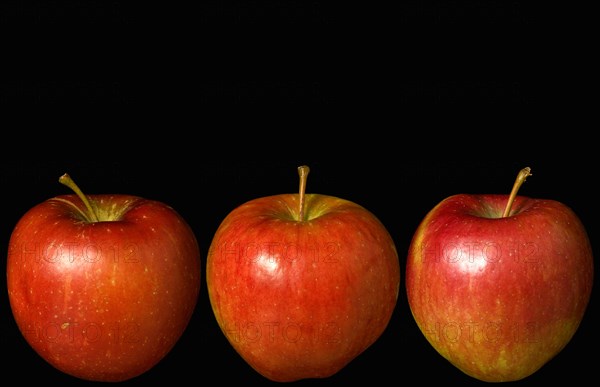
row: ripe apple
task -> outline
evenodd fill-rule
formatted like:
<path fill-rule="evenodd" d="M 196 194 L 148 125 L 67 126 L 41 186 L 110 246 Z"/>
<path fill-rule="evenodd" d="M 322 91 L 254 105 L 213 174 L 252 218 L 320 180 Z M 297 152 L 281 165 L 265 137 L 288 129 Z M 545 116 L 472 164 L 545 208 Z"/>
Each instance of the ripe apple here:
<path fill-rule="evenodd" d="M 580 325 L 591 295 L 594 268 L 591 244 L 584 226 L 572 209 L 558 201 L 517 196 L 518 189 L 530 174 L 530 168 L 524 168 L 519 174 L 510 194 L 459 194 L 448 197 L 435 206 L 420 223 L 409 246 L 406 268 L 406 288 L 409 305 L 417 325 L 428 341 L 438 353 L 467 375 L 486 382 L 516 381 L 530 376 L 546 364 L 567 345 Z"/>
<path fill-rule="evenodd" d="M 7 283 L 10 305 L 17 325 L 26 340 L 39 355 L 58 370 L 78 378 L 93 381 L 118 382 L 138 376 L 155 366 L 174 346 L 186 328 L 196 304 L 201 282 L 201 265 L 199 247 L 192 229 L 174 209 L 163 203 L 131 195 L 116 194 L 84 195 L 66 173 L 58 180 L 78 193 L 51 198 L 31 208 L 18 221 L 9 239 L 7 269 Z"/>
<path fill-rule="evenodd" d="M 298 169 L 300 177 L 300 192 L 262 197 L 248 201 L 231 211 L 223 220 L 213 237 L 207 258 L 206 277 L 209 298 L 218 325 L 234 349 L 255 371 L 271 381 L 287 382 L 310 378 L 324 378 L 335 374 L 375 342 L 386 329 L 396 305 L 400 282 L 399 258 L 393 240 L 382 223 L 364 207 L 342 198 L 318 194 L 304 194 L 309 167 L 301 165 Z"/>

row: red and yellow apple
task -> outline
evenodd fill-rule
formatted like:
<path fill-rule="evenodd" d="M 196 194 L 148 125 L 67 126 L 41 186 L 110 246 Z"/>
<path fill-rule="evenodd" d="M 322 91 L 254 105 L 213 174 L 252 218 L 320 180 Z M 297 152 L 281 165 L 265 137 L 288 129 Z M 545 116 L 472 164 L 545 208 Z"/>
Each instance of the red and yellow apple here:
<path fill-rule="evenodd" d="M 201 265 L 199 247 L 192 229 L 173 208 L 163 203 L 131 195 L 116 194 L 84 195 L 66 173 L 59 180 L 78 194 L 61 195 L 49 199 L 31 208 L 20 218 L 11 235 L 8 248 L 7 273 L 8 294 L 13 315 L 24 338 L 39 355 L 57 369 L 72 376 L 86 380 L 116 382 L 133 378 L 151 369 L 172 349 L 186 328 L 196 304 L 201 282 Z"/>
<path fill-rule="evenodd" d="M 338 372 L 375 342 L 386 329 L 396 305 L 400 282 L 400 267 L 394 241 L 382 223 L 364 207 L 342 198 L 318 194 L 304 194 L 309 167 L 303 166 L 299 168 L 300 193 L 282 194 L 253 199 L 237 207 L 225 217 L 213 237 L 207 259 L 206 278 L 209 297 L 217 322 L 230 344 L 253 369 L 272 381 L 287 382 L 310 378 L 326 378 Z"/>
<path fill-rule="evenodd" d="M 433 348 L 464 373 L 482 381 L 501 382 L 521 380 L 539 370 L 568 344 L 580 325 L 591 295 L 594 268 L 591 244 L 583 224 L 571 208 L 555 200 L 517 196 L 517 190 L 530 174 L 530 168 L 524 168 L 519 174 L 511 194 L 457 194 L 444 199 L 426 215 L 416 230 L 408 251 L 405 283 L 409 305 L 417 325 Z"/>

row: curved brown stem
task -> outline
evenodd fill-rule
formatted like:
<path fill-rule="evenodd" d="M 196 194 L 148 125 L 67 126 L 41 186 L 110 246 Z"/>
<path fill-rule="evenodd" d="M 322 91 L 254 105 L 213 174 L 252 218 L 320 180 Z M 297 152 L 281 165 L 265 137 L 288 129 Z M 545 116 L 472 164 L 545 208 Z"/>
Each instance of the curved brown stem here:
<path fill-rule="evenodd" d="M 518 175 L 514 184 L 511 192 L 506 206 L 504 212 L 502 216 L 503 218 L 507 217 L 510 213 L 513 203 L 521 186 L 525 181 L 527 177 L 531 176 L 531 168 L 527 167 L 521 169 Z"/>

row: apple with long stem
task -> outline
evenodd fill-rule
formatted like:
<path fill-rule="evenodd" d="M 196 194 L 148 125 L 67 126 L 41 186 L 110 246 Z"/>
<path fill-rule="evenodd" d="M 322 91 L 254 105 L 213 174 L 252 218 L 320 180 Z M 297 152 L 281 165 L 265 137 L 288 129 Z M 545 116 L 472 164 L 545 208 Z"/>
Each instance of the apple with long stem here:
<path fill-rule="evenodd" d="M 274 195 L 253 199 L 237 207 L 224 218 L 212 240 L 207 259 L 206 278 L 209 297 L 217 322 L 228 341 L 245 361 L 256 371 L 272 381 L 288 382 L 311 378 L 326 378 L 338 372 L 374 343 L 386 329 L 396 305 L 400 282 L 399 260 L 394 241 L 382 223 L 369 211 L 356 203 L 333 196 L 305 193 L 308 167 L 302 165 L 298 170 L 300 177 L 299 193 Z"/>
<path fill-rule="evenodd" d="M 84 195 L 67 173 L 58 180 L 77 194 L 56 196 L 34 206 L 21 217 L 11 235 L 8 248 L 7 273 L 8 294 L 13 315 L 24 338 L 39 355 L 58 370 L 75 377 L 87 380 L 115 382 L 127 380 L 140 375 L 155 366 L 174 346 L 185 330 L 195 308 L 201 284 L 201 263 L 199 247 L 192 229 L 174 209 L 166 204 L 136 196 L 119 194 Z"/>
<path fill-rule="evenodd" d="M 545 365 L 567 345 L 576 332 L 583 318 L 591 295 L 594 271 L 592 248 L 585 227 L 571 208 L 555 200 L 525 197 L 516 194 L 531 171 L 528 167 L 520 171 L 510 194 L 459 194 L 448 197 L 436 205 L 423 219 L 416 230 L 409 248 L 406 266 L 406 289 L 411 312 L 421 332 L 437 352 L 464 373 L 482 381 L 497 382 L 515 381 L 528 377 Z"/>

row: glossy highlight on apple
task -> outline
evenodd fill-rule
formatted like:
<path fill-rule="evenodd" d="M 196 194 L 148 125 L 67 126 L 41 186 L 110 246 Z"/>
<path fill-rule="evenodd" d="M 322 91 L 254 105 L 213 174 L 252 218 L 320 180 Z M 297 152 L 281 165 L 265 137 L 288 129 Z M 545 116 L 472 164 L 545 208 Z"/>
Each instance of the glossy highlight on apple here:
<path fill-rule="evenodd" d="M 330 263 L 338 263 L 340 258 L 339 253 L 341 250 L 339 243 L 333 242 L 300 243 L 294 242 L 265 241 L 253 242 L 225 241 L 210 247 L 209 255 L 218 260 L 224 260 L 233 259 L 237 261 L 256 262 L 260 260 L 274 261 L 283 260 L 291 262 L 292 261 L 302 260 L 315 263 L 319 262 Z"/>

